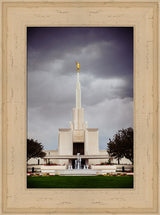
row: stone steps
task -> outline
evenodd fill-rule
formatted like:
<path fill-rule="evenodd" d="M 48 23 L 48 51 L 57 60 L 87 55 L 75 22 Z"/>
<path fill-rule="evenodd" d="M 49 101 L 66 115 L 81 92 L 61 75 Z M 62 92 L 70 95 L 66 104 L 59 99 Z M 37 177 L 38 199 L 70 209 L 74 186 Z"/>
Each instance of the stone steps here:
<path fill-rule="evenodd" d="M 75 176 L 78 175 L 76 176 L 80 175 L 84 175 L 82 176 L 87 175 L 87 176 L 92 175 L 96 175 L 97 170 L 83 169 L 76 169 L 68 170 L 70 169 L 66 170 L 62 170 L 58 171 L 60 175 L 66 175 L 70 176 L 69 175 Z"/>

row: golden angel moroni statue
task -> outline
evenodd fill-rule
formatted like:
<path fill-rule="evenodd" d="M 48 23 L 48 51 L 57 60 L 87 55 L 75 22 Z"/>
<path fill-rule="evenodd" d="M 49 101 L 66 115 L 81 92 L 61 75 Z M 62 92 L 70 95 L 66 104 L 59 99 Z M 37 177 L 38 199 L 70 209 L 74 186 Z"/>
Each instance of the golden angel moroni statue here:
<path fill-rule="evenodd" d="M 77 72 L 79 72 L 79 70 L 80 66 L 78 62 L 76 62 L 77 66 Z"/>

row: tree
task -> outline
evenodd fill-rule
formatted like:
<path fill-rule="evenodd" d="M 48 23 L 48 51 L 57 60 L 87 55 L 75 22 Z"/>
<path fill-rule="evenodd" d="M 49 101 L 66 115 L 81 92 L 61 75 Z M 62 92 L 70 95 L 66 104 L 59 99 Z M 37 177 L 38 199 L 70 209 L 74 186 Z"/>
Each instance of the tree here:
<path fill-rule="evenodd" d="M 32 158 L 36 158 L 39 157 L 43 158 L 46 154 L 47 153 L 43 152 L 43 147 L 44 149 L 43 145 L 36 140 L 32 139 L 27 139 L 27 161 Z"/>
<path fill-rule="evenodd" d="M 124 157 L 125 157 L 131 161 L 133 165 L 134 161 L 133 156 L 133 128 L 127 128 L 129 129 L 124 129 L 123 132 L 123 143 L 125 148 L 124 153 Z"/>
<path fill-rule="evenodd" d="M 124 157 L 125 157 L 131 161 L 133 165 L 133 128 L 128 128 L 126 129 L 122 129 L 120 130 L 114 135 L 112 141 L 110 138 L 109 141 L 107 144 L 108 146 L 108 152 L 111 157 L 115 157 L 118 161 L 118 165 L 120 163 L 120 159 Z"/>

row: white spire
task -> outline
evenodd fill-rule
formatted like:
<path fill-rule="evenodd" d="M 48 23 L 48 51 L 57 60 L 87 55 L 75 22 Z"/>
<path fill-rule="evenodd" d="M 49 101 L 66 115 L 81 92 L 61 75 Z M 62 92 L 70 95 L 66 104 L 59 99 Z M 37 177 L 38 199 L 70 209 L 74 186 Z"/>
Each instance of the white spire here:
<path fill-rule="evenodd" d="M 76 92 L 76 108 L 81 108 L 81 90 L 79 78 L 79 63 L 77 63 L 77 77 Z"/>

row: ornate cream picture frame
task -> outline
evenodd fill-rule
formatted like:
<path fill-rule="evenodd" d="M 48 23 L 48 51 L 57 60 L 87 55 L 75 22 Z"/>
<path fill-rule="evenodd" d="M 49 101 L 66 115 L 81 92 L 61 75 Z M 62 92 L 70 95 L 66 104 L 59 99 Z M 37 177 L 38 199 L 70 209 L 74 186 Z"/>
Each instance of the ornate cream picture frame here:
<path fill-rule="evenodd" d="M 1 66 L 0 72 L 1 82 L 1 114 L 2 118 L 1 129 L 1 160 L 0 164 L 1 174 L 1 214 L 91 214 L 141 214 L 156 215 L 160 214 L 159 195 L 160 195 L 159 158 L 159 128 L 158 126 L 160 118 L 159 111 L 159 98 L 160 94 L 159 87 L 160 81 L 158 72 L 159 68 L 158 54 L 159 48 L 159 0 L 142 1 L 126 0 L 122 2 L 118 0 L 112 1 L 107 0 L 99 1 L 82 0 L 78 1 L 72 0 L 68 1 L 62 0 L 1 0 L 0 4 L 2 13 L 1 16 Z M 27 94 L 26 83 L 27 79 L 26 30 L 27 26 L 134 26 L 134 132 L 134 158 L 135 162 L 134 189 L 26 189 L 26 149 L 27 127 L 26 123 L 27 119 Z"/>

